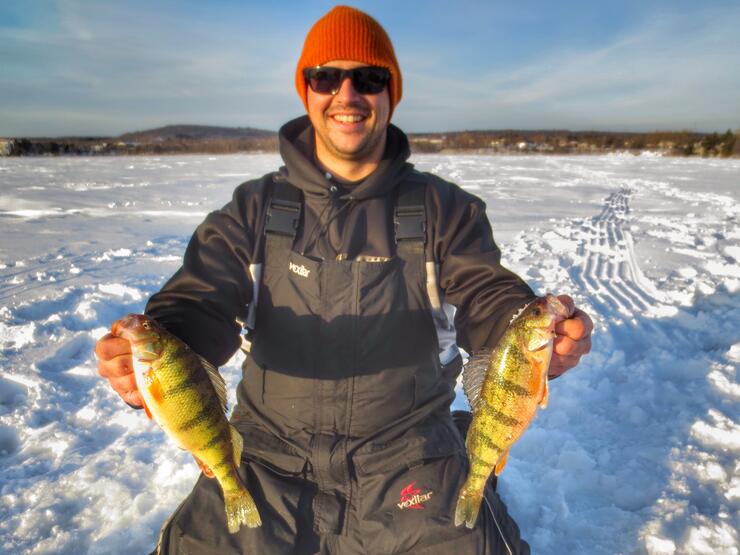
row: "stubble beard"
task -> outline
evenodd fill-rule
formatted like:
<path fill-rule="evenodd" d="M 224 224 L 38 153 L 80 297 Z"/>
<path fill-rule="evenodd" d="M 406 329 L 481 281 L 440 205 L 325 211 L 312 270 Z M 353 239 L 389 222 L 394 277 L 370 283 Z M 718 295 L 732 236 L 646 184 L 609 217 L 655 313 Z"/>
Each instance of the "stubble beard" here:
<path fill-rule="evenodd" d="M 351 148 L 343 148 L 332 141 L 330 136 L 322 137 L 320 133 L 319 138 L 322 142 L 326 150 L 333 156 L 340 159 L 348 161 L 364 161 L 372 157 L 384 137 L 376 133 L 371 133 L 366 136 L 359 144 Z"/>
<path fill-rule="evenodd" d="M 328 112 L 323 115 L 323 129 L 317 131 L 317 137 L 329 154 L 339 159 L 347 161 L 352 161 L 363 162 L 373 157 L 382 144 L 384 145 L 386 135 L 385 128 L 381 132 L 378 128 L 378 123 L 376 118 L 374 121 L 372 127 L 368 128 L 364 136 L 360 142 L 351 147 L 345 147 L 332 140 L 332 133 L 330 130 L 331 118 Z M 342 133 L 337 130 L 336 133 Z"/>

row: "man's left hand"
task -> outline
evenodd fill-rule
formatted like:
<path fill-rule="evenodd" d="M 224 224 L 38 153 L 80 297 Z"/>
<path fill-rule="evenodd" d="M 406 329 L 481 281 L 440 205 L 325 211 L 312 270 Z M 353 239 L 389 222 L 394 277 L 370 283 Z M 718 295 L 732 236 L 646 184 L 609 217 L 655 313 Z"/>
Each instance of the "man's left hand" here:
<path fill-rule="evenodd" d="M 591 348 L 591 335 L 593 328 L 593 323 L 591 319 L 586 313 L 575 307 L 573 299 L 567 295 L 558 295 L 558 299 L 567 307 L 570 314 L 569 318 L 558 323 L 555 329 L 557 335 L 555 339 L 553 353 L 548 373 L 549 378 L 555 378 L 561 375 L 578 364 L 582 356 L 590 352 Z"/>

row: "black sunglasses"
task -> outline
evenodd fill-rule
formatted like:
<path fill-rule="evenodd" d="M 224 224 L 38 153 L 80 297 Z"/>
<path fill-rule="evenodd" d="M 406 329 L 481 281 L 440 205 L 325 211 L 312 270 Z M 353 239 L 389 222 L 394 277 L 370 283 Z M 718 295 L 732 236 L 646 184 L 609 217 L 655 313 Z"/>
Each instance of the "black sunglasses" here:
<path fill-rule="evenodd" d="M 304 69 L 303 73 L 306 81 L 314 92 L 321 94 L 330 94 L 335 95 L 340 89 L 345 77 L 349 76 L 356 92 L 360 94 L 379 94 L 385 89 L 390 79 L 390 72 L 385 68 L 374 66 L 365 66 L 347 70 L 328 66 L 317 66 Z"/>

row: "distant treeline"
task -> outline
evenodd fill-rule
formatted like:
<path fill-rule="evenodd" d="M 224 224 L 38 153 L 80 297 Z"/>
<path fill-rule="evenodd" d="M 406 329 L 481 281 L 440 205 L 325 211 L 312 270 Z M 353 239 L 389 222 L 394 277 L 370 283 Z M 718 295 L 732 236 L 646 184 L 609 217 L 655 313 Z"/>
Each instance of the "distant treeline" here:
<path fill-rule="evenodd" d="M 277 151 L 277 135 L 273 137 L 260 138 L 206 139 L 167 139 L 160 141 L 144 142 L 124 141 L 108 138 L 52 138 L 14 139 L 7 155 L 11 156 L 68 155 L 156 155 L 179 154 L 225 154 L 260 151 Z"/>
<path fill-rule="evenodd" d="M 413 150 L 419 152 L 443 152 L 469 151 L 510 153 L 515 152 L 531 152 L 561 154 L 582 153 L 604 153 L 618 151 L 628 151 L 635 152 L 650 151 L 677 156 L 727 156 L 740 155 L 740 141 L 738 135 L 729 130 L 723 134 L 713 133 L 709 134 L 686 131 L 637 133 L 586 131 L 580 132 L 551 130 L 537 131 L 506 130 L 502 131 L 468 131 L 449 133 L 413 134 L 409 136 Z"/>
<path fill-rule="evenodd" d="M 467 152 L 492 153 L 550 153 L 554 154 L 601 153 L 623 151 L 636 152 L 650 151 L 675 156 L 740 156 L 740 141 L 737 134 L 729 130 L 722 134 L 684 131 L 642 133 L 552 130 L 532 131 L 510 130 L 470 131 L 439 133 L 409 133 L 412 151 L 419 153 L 444 153 Z M 153 155 L 176 154 L 226 154 L 242 152 L 277 152 L 278 138 L 275 132 L 249 128 L 232 128 L 178 125 L 127 134 L 115 137 L 12 138 L 0 140 L 0 156 L 77 155 Z"/>
<path fill-rule="evenodd" d="M 242 152 L 269 151 L 277 151 L 277 136 L 276 132 L 252 128 L 203 126 L 199 125 L 172 125 L 154 129 L 123 134 L 117 137 L 73 137 L 0 139 L 0 155 L 22 156 L 49 155 L 148 155 L 173 154 L 226 154 Z"/>

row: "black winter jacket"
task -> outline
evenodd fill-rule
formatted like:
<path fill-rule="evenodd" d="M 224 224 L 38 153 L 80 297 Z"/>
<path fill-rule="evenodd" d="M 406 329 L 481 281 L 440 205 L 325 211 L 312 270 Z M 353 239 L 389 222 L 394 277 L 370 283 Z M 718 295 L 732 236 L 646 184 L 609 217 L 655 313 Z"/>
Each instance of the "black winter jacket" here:
<path fill-rule="evenodd" d="M 186 250 L 182 267 L 148 303 L 146 312 L 218 367 L 226 362 L 240 346 L 240 321 L 244 321 L 253 293 L 248 267 L 263 260 L 263 230 L 266 185 L 275 175 L 270 174 L 237 186 L 231 202 L 219 210 L 211 213 L 196 230 Z M 313 130 L 306 116 L 287 122 L 280 130 L 280 153 L 286 165 L 279 171 L 304 194 L 303 219 L 293 248 L 307 256 L 321 259 L 389 258 L 394 253 L 393 215 L 396 187 L 414 168 L 407 162 L 410 152 L 406 135 L 394 125 L 389 126 L 386 150 L 379 167 L 369 176 L 358 183 L 343 184 L 318 168 L 314 157 Z M 424 174 L 427 181 L 426 194 L 427 233 L 426 259 L 438 263 L 439 281 L 445 303 L 456 307 L 454 322 L 459 346 L 469 352 L 495 345 L 515 310 L 533 298 L 533 292 L 519 277 L 500 264 L 501 253 L 494 241 L 484 201 L 455 185 L 431 174 Z"/>

